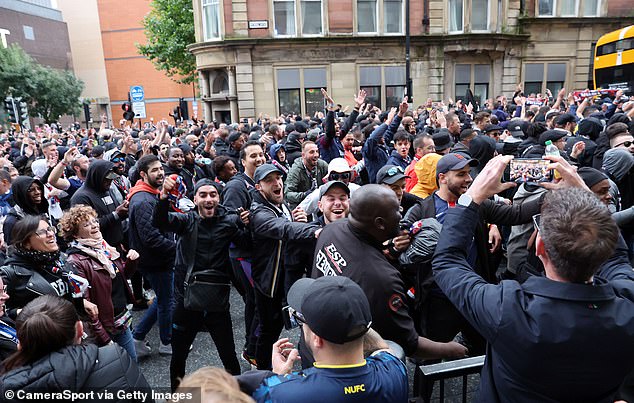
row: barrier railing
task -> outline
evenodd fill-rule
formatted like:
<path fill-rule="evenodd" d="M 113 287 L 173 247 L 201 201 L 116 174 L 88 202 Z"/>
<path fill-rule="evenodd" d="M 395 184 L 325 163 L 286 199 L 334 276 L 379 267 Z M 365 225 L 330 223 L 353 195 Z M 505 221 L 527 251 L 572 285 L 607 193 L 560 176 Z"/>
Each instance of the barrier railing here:
<path fill-rule="evenodd" d="M 444 402 L 445 388 L 445 380 L 455 378 L 462 377 L 462 402 L 467 403 L 467 379 L 469 374 L 479 374 L 484 364 L 485 355 L 473 357 L 434 364 L 417 366 L 414 378 L 414 396 L 420 398 L 426 403 L 430 402 L 431 398 L 429 391 L 435 381 L 439 381 L 439 398 L 440 402 Z"/>

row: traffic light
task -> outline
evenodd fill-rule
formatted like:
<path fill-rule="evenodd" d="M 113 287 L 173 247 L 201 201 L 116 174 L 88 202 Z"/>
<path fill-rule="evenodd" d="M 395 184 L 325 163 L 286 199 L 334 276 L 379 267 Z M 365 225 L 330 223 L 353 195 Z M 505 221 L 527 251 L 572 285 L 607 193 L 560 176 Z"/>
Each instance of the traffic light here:
<path fill-rule="evenodd" d="M 185 98 L 179 98 L 180 115 L 182 120 L 184 121 L 189 120 L 188 107 L 188 103 L 183 99 Z"/>
<path fill-rule="evenodd" d="M 180 121 L 181 121 L 181 110 L 180 106 L 176 106 L 173 110 L 173 117 L 177 123 Z"/>
<path fill-rule="evenodd" d="M 6 97 L 4 100 L 4 108 L 8 116 L 8 119 L 10 123 L 19 123 L 18 118 L 18 116 L 16 108 L 15 101 L 13 97 Z"/>
<path fill-rule="evenodd" d="M 86 128 L 89 128 L 90 120 L 91 120 L 90 105 L 90 104 L 85 102 L 81 105 L 83 105 L 83 108 L 86 125 Z"/>
<path fill-rule="evenodd" d="M 18 114 L 19 121 L 18 123 L 23 127 L 29 129 L 30 129 L 30 123 L 28 117 L 28 106 L 26 102 L 22 101 L 22 97 L 18 97 L 14 99 L 14 103 L 18 106 L 18 110 L 19 116 Z"/>
<path fill-rule="evenodd" d="M 131 102 L 127 101 L 129 102 L 124 102 L 122 105 L 122 110 L 124 111 L 123 116 L 123 118 L 129 121 L 133 121 L 135 116 L 135 114 L 132 110 L 132 106 Z"/>

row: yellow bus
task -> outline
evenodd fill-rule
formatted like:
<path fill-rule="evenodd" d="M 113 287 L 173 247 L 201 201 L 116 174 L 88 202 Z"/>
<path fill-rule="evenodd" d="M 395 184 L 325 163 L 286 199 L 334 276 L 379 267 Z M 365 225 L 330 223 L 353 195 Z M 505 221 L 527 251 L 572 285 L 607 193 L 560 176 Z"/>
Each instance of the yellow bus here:
<path fill-rule="evenodd" d="M 595 89 L 623 89 L 626 94 L 634 94 L 634 25 L 632 25 L 606 34 L 600 37 L 596 44 L 595 50 L 594 69 L 594 81 Z"/>

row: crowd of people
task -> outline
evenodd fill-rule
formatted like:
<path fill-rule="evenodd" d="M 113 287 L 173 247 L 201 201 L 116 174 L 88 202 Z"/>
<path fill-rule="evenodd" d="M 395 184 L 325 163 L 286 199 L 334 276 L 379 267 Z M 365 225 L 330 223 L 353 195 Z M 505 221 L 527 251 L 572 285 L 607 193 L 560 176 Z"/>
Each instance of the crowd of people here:
<path fill-rule="evenodd" d="M 486 354 L 478 401 L 612 401 L 634 399 L 634 269 L 634 102 L 620 91 L 611 97 L 578 99 L 562 90 L 556 96 L 524 94 L 520 85 L 511 98 L 501 95 L 475 106 L 460 99 L 446 103 L 430 100 L 412 109 L 407 99 L 385 111 L 367 102 L 365 90 L 338 105 L 323 88 L 325 109 L 310 116 L 287 114 L 232 123 L 194 121 L 109 125 L 105 115 L 99 129 L 42 125 L 31 131 L 0 130 L 0 209 L 2 233 L 0 276 L 0 391 L 31 391 L 146 390 L 150 387 L 136 363 L 155 354 L 170 355 L 170 390 L 195 386 L 208 401 L 243 402 L 347 401 L 405 402 L 409 396 L 406 359 L 423 364 Z M 186 362 L 194 340 L 198 332 L 209 331 L 224 369 L 205 368 L 186 375 Z M 512 159 L 530 159 L 551 173 L 548 180 L 515 182 L 508 168 Z M 245 339 L 235 340 L 229 304 L 232 288 L 244 300 Z M 280 335 L 284 327 L 300 327 L 298 346 Z M 152 347 L 145 339 L 156 324 L 161 344 Z M 241 374 L 240 358 L 253 369 Z M 552 143 L 559 155 L 545 152 Z M 144 311 L 138 320 L 133 320 L 133 311 Z"/>

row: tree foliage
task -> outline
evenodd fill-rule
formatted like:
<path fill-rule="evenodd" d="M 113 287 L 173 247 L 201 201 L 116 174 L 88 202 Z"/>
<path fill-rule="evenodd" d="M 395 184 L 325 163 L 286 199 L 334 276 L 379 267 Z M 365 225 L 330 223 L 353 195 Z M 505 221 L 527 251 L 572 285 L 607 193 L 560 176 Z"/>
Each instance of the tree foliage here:
<path fill-rule="evenodd" d="M 29 114 L 34 117 L 41 117 L 48 123 L 56 121 L 60 115 L 78 113 L 81 104 L 79 98 L 84 87 L 84 83 L 78 79 L 69 71 L 63 71 L 40 65 L 21 49 L 16 43 L 5 49 L 0 48 L 0 93 L 3 98 L 7 96 L 21 97 L 29 106 Z"/>
<path fill-rule="evenodd" d="M 153 0 L 151 4 L 152 9 L 145 17 L 143 21 L 147 43 L 143 45 L 137 44 L 140 53 L 150 59 L 157 69 L 165 71 L 168 76 L 177 82 L 186 84 L 194 82 L 196 78 L 196 64 L 195 57 L 185 47 L 195 42 L 193 8 L 191 0 Z"/>

